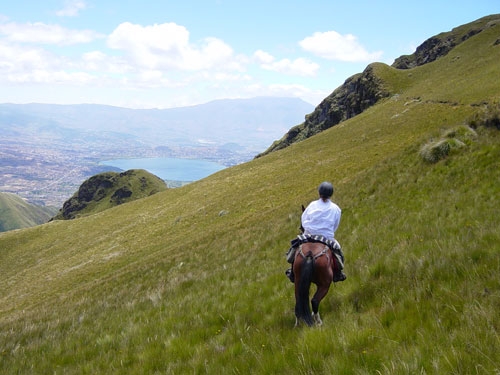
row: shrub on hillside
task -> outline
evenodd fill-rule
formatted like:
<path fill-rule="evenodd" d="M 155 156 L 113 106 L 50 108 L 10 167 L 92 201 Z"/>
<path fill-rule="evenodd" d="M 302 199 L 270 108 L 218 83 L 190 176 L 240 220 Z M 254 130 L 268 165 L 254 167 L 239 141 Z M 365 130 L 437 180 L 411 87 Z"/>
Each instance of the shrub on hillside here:
<path fill-rule="evenodd" d="M 455 128 L 453 128 L 449 130 L 444 133 L 444 137 L 447 138 L 451 139 L 455 138 L 460 141 L 466 144 L 466 145 L 470 145 L 477 136 L 477 134 L 475 130 L 474 130 L 470 127 L 466 125 L 462 125 Z"/>
<path fill-rule="evenodd" d="M 450 144 L 447 139 L 443 139 L 436 141 L 427 143 L 422 147 L 420 151 L 420 155 L 424 161 L 431 163 L 435 163 L 444 158 L 449 154 L 451 148 Z"/>
<path fill-rule="evenodd" d="M 424 145 L 420 150 L 420 157 L 426 162 L 431 163 L 435 163 L 445 158 L 454 150 L 460 149 L 471 144 L 474 139 L 478 134 L 468 126 L 460 126 L 446 131 L 443 135 L 443 137 L 436 141 L 432 141 Z"/>
<path fill-rule="evenodd" d="M 496 129 L 500 130 L 500 103 L 488 103 L 484 108 L 484 110 L 475 114 L 469 121 L 469 125 L 474 128 L 476 128 L 479 126 L 491 127 L 495 127 Z"/>

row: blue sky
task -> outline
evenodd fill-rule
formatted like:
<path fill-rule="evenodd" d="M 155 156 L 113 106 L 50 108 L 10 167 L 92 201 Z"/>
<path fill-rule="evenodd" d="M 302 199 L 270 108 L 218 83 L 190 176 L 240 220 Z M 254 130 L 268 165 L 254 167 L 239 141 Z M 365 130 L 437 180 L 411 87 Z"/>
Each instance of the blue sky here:
<path fill-rule="evenodd" d="M 55 0 L 33 1 L 18 0 L 5 2 L 0 7 L 0 103 L 28 103 L 32 102 L 61 104 L 92 103 L 137 108 L 166 108 L 198 104 L 221 98 L 245 98 L 259 96 L 288 96 L 299 97 L 315 106 L 350 76 L 363 70 L 369 63 L 377 61 L 391 64 L 399 55 L 412 53 L 426 38 L 487 15 L 500 12 L 500 2 L 496 0 L 479 0 L 459 3 L 455 0 L 394 1 L 278 0 L 235 1 L 231 0 L 180 1 L 90 0 Z"/>

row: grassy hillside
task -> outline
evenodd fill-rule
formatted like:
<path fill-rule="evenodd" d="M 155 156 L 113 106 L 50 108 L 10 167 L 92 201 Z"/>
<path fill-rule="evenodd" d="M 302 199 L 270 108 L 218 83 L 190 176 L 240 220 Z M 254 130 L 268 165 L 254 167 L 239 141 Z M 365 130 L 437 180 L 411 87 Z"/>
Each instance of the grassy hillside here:
<path fill-rule="evenodd" d="M 373 65 L 396 94 L 348 121 L 304 141 L 245 164 L 229 168 L 200 181 L 75 220 L 60 221 L 0 235 L 0 373 L 113 374 L 250 374 L 377 374 L 494 374 L 500 372 L 500 260 L 500 232 L 497 219 L 500 206 L 500 132 L 494 127 L 477 126 L 474 136 L 456 135 L 466 146 L 452 149 L 446 158 L 431 164 L 421 158 L 421 147 L 447 137 L 486 109 L 494 114 L 500 100 L 500 45 L 494 45 L 500 33 L 499 24 L 467 40 L 448 55 L 428 65 L 402 71 L 380 64 Z M 336 188 L 334 198 L 344 211 L 337 237 L 345 250 L 347 281 L 334 285 L 320 307 L 324 327 L 293 329 L 293 285 L 283 276 L 287 265 L 283 256 L 300 223 L 300 206 L 316 198 L 316 187 L 323 180 L 332 180 Z"/>
<path fill-rule="evenodd" d="M 0 232 L 7 231 L 15 229 L 31 227 L 37 225 L 47 222 L 57 211 L 57 209 L 52 207 L 46 207 L 31 205 L 18 196 L 10 193 L 0 193 Z"/>

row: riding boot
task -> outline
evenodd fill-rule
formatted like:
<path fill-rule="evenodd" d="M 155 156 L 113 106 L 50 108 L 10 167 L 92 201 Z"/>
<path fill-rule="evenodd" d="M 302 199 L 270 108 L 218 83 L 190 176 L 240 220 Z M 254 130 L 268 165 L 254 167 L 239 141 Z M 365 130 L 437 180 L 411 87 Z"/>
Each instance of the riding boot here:
<path fill-rule="evenodd" d="M 293 264 L 291 268 L 286 270 L 285 273 L 286 275 L 293 284 L 295 280 L 294 279 L 293 266 Z"/>
<path fill-rule="evenodd" d="M 335 268 L 334 272 L 333 281 L 334 282 L 338 282 L 346 280 L 347 276 L 345 275 L 341 269 Z"/>
<path fill-rule="evenodd" d="M 340 282 L 346 280 L 347 276 L 343 273 L 343 262 L 342 263 L 336 258 L 334 258 L 334 261 L 332 266 L 333 276 L 333 282 Z M 343 261 L 343 257 L 342 260 Z"/>

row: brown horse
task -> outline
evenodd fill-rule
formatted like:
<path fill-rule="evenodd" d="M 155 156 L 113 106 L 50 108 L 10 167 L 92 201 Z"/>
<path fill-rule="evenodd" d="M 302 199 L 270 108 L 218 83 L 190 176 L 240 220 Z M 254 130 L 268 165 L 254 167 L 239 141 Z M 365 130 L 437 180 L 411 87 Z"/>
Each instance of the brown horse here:
<path fill-rule="evenodd" d="M 295 292 L 296 304 L 295 306 L 296 326 L 302 321 L 309 326 L 322 324 L 319 312 L 319 304 L 328 292 L 333 279 L 333 273 L 334 257 L 328 246 L 319 242 L 308 242 L 300 245 L 295 254 L 295 260 L 293 264 L 293 270 L 295 277 Z M 309 294 L 311 283 L 316 284 L 317 288 L 310 305 L 309 301 Z M 312 315 L 311 312 L 311 304 L 312 306 Z"/>

